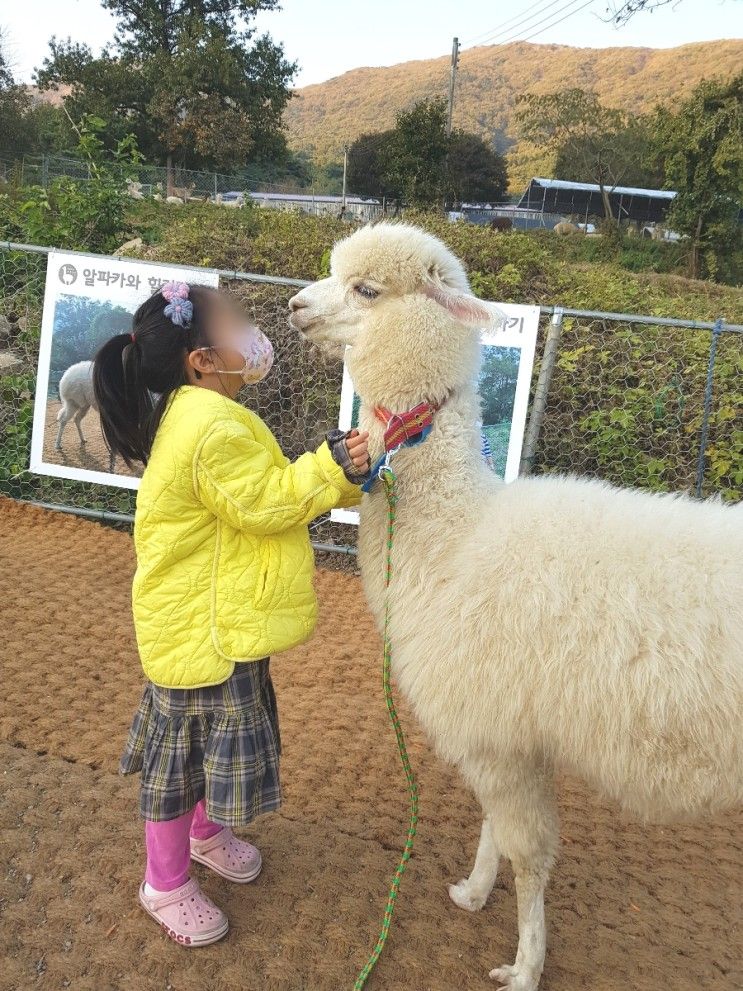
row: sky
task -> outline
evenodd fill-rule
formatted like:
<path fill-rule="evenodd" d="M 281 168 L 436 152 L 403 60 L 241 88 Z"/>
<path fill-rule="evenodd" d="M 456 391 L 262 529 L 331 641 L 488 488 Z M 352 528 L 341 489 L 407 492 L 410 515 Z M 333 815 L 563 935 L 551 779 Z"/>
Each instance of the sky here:
<path fill-rule="evenodd" d="M 286 56 L 300 65 L 293 84 L 300 86 L 320 82 L 360 66 L 382 66 L 449 55 L 454 35 L 459 36 L 463 51 L 476 43 L 491 44 L 513 39 L 587 47 L 637 46 L 663 48 L 699 41 L 743 37 L 743 0 L 683 0 L 650 13 L 640 13 L 627 25 L 618 29 L 602 21 L 609 0 L 495 0 L 377 0 L 373 3 L 350 4 L 348 0 L 285 0 L 281 11 L 260 14 L 256 21 L 260 33 L 266 32 L 284 45 Z M 17 80 L 31 83 L 33 70 L 43 62 L 51 35 L 84 41 L 97 52 L 112 35 L 113 20 L 96 0 L 0 0 L 0 26 Z"/>

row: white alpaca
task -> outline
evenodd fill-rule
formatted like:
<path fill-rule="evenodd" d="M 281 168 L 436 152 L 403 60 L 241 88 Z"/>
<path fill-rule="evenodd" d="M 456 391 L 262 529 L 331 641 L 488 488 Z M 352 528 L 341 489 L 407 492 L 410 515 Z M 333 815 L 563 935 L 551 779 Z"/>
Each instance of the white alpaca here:
<path fill-rule="evenodd" d="M 93 361 L 81 361 L 67 368 L 60 379 L 59 394 L 63 405 L 57 415 L 57 420 L 59 424 L 55 447 L 58 451 L 62 449 L 62 439 L 65 427 L 69 421 L 73 420 L 77 428 L 81 445 L 86 445 L 86 440 L 82 430 L 82 421 L 90 408 L 98 410 L 93 387 Z M 109 471 L 113 470 L 115 458 L 109 455 Z"/>
<path fill-rule="evenodd" d="M 546 944 L 543 895 L 559 839 L 553 781 L 556 768 L 572 772 L 640 818 L 659 820 L 715 812 L 743 801 L 743 507 L 615 488 L 602 482 L 565 477 L 525 478 L 504 486 L 483 466 L 478 428 L 479 329 L 499 319 L 493 307 L 472 297 L 463 266 L 439 240 L 409 225 L 382 223 L 359 231 L 334 246 L 330 277 L 302 290 L 291 300 L 291 323 L 310 339 L 353 345 L 348 364 L 362 402 L 361 426 L 370 431 L 374 455 L 382 451 L 382 427 L 372 412 L 375 406 L 403 412 L 423 401 L 440 404 L 429 439 L 394 456 L 399 488 L 391 627 L 393 675 L 441 756 L 456 765 L 483 805 L 484 819 L 474 868 L 469 878 L 449 888 L 453 902 L 469 910 L 481 909 L 494 885 L 500 855 L 511 859 L 517 892 L 519 941 L 514 965 L 495 968 L 490 976 L 512 991 L 535 991 L 542 971 Z M 383 622 L 386 530 L 386 499 L 379 483 L 362 503 L 359 548 L 365 590 L 379 626 Z"/>
<path fill-rule="evenodd" d="M 244 199 L 239 197 L 237 198 L 224 201 L 222 193 L 217 193 L 212 202 L 218 205 L 232 209 L 241 208 L 244 206 Z"/>
<path fill-rule="evenodd" d="M 127 196 L 136 200 L 143 200 L 144 196 L 141 190 L 141 183 L 130 180 L 127 180 Z"/>

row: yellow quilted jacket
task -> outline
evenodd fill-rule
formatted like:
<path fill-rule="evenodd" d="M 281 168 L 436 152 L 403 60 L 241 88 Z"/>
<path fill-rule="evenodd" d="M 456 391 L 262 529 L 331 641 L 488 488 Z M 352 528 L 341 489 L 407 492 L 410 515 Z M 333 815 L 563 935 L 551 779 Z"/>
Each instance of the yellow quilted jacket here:
<path fill-rule="evenodd" d="M 333 507 L 358 504 L 361 490 L 347 481 L 326 444 L 290 464 L 262 419 L 232 400 L 202 387 L 184 386 L 175 392 L 159 427 L 137 496 L 134 532 L 137 566 L 133 587 L 134 624 L 145 676 L 160 687 L 193 688 L 221 683 L 233 673 L 235 662 L 256 660 L 302 643 L 312 635 L 316 623 L 317 604 L 312 582 L 314 562 L 307 524 Z"/>

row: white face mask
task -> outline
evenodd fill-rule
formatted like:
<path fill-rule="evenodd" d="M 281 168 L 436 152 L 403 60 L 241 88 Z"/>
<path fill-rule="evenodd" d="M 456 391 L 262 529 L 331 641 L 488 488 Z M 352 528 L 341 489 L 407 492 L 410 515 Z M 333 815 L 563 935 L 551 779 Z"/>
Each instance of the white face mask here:
<path fill-rule="evenodd" d="M 238 370 L 219 369 L 219 374 L 239 374 L 246 385 L 256 384 L 266 378 L 272 367 L 274 359 L 273 347 L 269 339 L 257 328 L 251 328 L 246 334 L 242 343 L 230 345 L 223 350 L 233 350 L 240 354 L 244 360 L 243 368 Z M 200 350 L 219 350 L 216 346 L 197 349 Z"/>

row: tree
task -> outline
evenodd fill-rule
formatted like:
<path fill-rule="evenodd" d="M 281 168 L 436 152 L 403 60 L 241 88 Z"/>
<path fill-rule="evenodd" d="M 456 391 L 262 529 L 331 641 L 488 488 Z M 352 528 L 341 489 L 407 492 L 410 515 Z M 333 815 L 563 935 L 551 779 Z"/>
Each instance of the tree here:
<path fill-rule="evenodd" d="M 527 94 L 517 99 L 522 108 L 516 112 L 516 120 L 524 138 L 534 143 L 548 146 L 563 163 L 570 161 L 572 173 L 582 175 L 583 180 L 599 185 L 607 220 L 614 220 L 609 193 L 623 183 L 637 159 L 635 134 L 639 126 L 634 118 L 623 111 L 604 107 L 595 93 L 573 88 L 548 95 Z"/>
<path fill-rule="evenodd" d="M 399 190 L 403 198 L 409 203 L 416 206 L 429 206 L 442 201 L 445 187 L 445 163 L 450 144 L 446 134 L 447 105 L 443 98 L 421 100 L 409 111 L 398 114 L 391 140 L 388 166 L 384 177 L 393 189 Z"/>
<path fill-rule="evenodd" d="M 388 130 L 382 132 L 363 134 L 353 142 L 348 151 L 347 185 L 354 193 L 364 196 L 385 196 L 392 199 L 400 199 L 400 190 L 394 187 L 389 177 L 392 161 L 394 130 Z"/>
<path fill-rule="evenodd" d="M 142 161 L 131 134 L 120 141 L 113 153 L 107 153 L 98 135 L 106 124 L 96 117 L 85 117 L 79 125 L 71 124 L 78 136 L 77 157 L 87 162 L 90 177 L 84 183 L 63 175 L 42 186 L 23 187 L 20 191 L 20 199 L 11 201 L 10 223 L 24 241 L 73 250 L 107 253 L 114 249 L 124 228 L 127 205 L 126 187 Z"/>
<path fill-rule="evenodd" d="M 72 116 L 93 113 L 106 121 L 109 147 L 132 131 L 141 150 L 150 160 L 167 164 L 170 172 L 174 159 L 193 167 L 225 168 L 281 156 L 287 152 L 280 119 L 291 94 L 288 88 L 297 66 L 285 60 L 282 47 L 265 35 L 255 39 L 251 21 L 259 11 L 277 9 L 277 0 L 109 0 L 101 1 L 119 20 L 114 41 L 96 58 L 86 45 L 51 39 L 50 54 L 37 74 L 38 84 L 45 88 L 71 83 L 72 91 L 65 101 Z"/>
<path fill-rule="evenodd" d="M 644 115 L 640 117 L 628 117 L 625 129 L 617 131 L 613 138 L 611 156 L 613 161 L 622 163 L 621 185 L 657 189 L 662 188 L 664 181 L 663 165 L 657 161 L 653 115 Z M 591 148 L 586 145 L 576 154 L 576 144 L 581 140 L 577 138 L 557 149 L 553 170 L 554 178 L 591 183 L 595 182 Z M 586 140 L 588 145 L 594 140 L 591 136 Z"/>
<path fill-rule="evenodd" d="M 66 117 L 59 107 L 54 107 L 47 103 L 35 103 L 25 86 L 16 83 L 6 55 L 3 36 L 0 30 L 0 159 L 17 160 L 28 154 L 56 151 L 66 148 L 75 143 L 74 134 Z"/>
<path fill-rule="evenodd" d="M 348 187 L 358 194 L 370 196 L 384 196 L 389 199 L 423 206 L 440 203 L 444 198 L 458 202 L 469 200 L 499 200 L 505 195 L 507 180 L 505 162 L 482 138 L 463 131 L 456 131 L 448 138 L 446 134 L 446 105 L 443 99 L 419 101 L 409 112 L 398 114 L 395 129 L 362 135 L 350 146 L 348 162 Z"/>
<path fill-rule="evenodd" d="M 55 308 L 54 319 L 54 345 L 51 350 L 50 391 L 53 395 L 64 372 L 69 366 L 79 361 L 92 359 L 99 347 L 115 334 L 131 330 L 132 313 L 118 305 L 90 298 L 62 294 Z"/>
<path fill-rule="evenodd" d="M 2 35 L 0 35 L 0 158 L 16 159 L 30 149 L 29 135 L 24 127 L 24 118 L 31 108 L 31 102 L 25 88 L 16 84 L 4 48 Z"/>
<path fill-rule="evenodd" d="M 452 135 L 447 162 L 447 197 L 457 203 L 479 201 L 499 201 L 505 197 L 508 184 L 506 165 L 504 158 L 493 150 L 483 139 L 478 136 L 458 129 Z"/>
<path fill-rule="evenodd" d="M 658 154 L 664 162 L 667 188 L 676 189 L 677 195 L 670 208 L 668 220 L 673 229 L 691 239 L 691 271 L 695 278 L 700 275 L 702 254 L 706 257 L 708 270 L 713 275 L 724 254 L 740 248 L 743 240 L 739 218 L 743 196 L 743 73 L 729 81 L 708 80 L 701 83 L 675 113 L 664 107 L 658 107 L 655 118 Z"/>
<path fill-rule="evenodd" d="M 482 401 L 482 415 L 483 423 L 492 426 L 511 419 L 513 411 L 515 390 L 518 377 L 520 350 L 516 348 L 494 347 L 489 346 L 483 349 L 483 361 L 479 381 L 479 390 Z"/>

